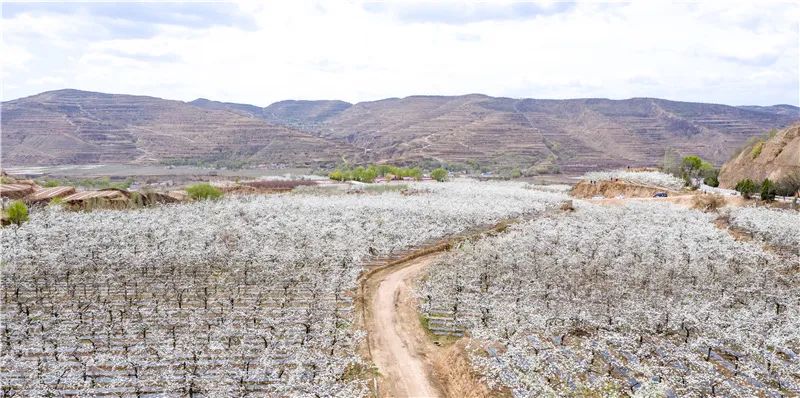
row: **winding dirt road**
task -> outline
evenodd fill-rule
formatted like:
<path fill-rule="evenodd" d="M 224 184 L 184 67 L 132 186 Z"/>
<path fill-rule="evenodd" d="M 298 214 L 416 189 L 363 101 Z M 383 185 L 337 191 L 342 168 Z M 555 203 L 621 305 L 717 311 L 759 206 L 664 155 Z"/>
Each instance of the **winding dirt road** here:
<path fill-rule="evenodd" d="M 441 388 L 433 377 L 431 344 L 420 324 L 410 289 L 414 279 L 435 259 L 435 255 L 427 255 L 387 269 L 375 275 L 371 280 L 368 292 L 369 307 L 367 319 L 368 328 L 370 332 L 368 336 L 372 359 L 379 371 L 378 396 L 383 397 L 442 397 Z"/>

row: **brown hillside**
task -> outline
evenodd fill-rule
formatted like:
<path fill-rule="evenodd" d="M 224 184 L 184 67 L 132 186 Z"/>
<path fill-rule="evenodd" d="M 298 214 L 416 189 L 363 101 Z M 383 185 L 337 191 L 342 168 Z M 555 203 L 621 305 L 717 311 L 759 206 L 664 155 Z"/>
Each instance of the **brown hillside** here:
<path fill-rule="evenodd" d="M 53 164 L 152 162 L 181 159 L 197 161 L 242 160 L 254 163 L 282 163 L 294 165 L 305 165 L 335 161 L 341 156 L 351 154 L 351 149 L 347 146 L 279 125 L 270 124 L 260 119 L 221 109 L 204 109 L 182 102 L 142 96 L 104 94 L 74 90 L 60 90 L 2 103 L 2 159 L 4 164 L 38 165 Z"/>
<path fill-rule="evenodd" d="M 757 181 L 761 181 L 766 178 L 776 181 L 785 175 L 796 172 L 800 174 L 800 123 L 779 132 L 774 136 L 764 141 L 758 141 L 747 146 L 736 156 L 722 167 L 719 177 L 720 185 L 726 188 L 734 187 L 738 181 L 747 178 Z"/>
<path fill-rule="evenodd" d="M 799 108 L 788 105 L 765 107 L 735 107 L 723 105 L 679 102 L 648 98 L 621 100 L 594 99 L 546 100 L 498 98 L 475 94 L 463 96 L 416 96 L 350 104 L 340 101 L 281 101 L 264 108 L 251 105 L 219 102 L 201 99 L 188 103 L 145 97 L 62 90 L 2 103 L 2 160 L 11 164 L 158 162 L 171 159 L 245 161 L 249 163 L 284 163 L 297 166 L 336 161 L 344 157 L 351 161 L 417 162 L 421 160 L 438 160 L 446 162 L 475 162 L 490 169 L 515 168 L 545 171 L 557 168 L 567 172 L 658 164 L 668 148 L 684 154 L 696 154 L 720 164 L 749 139 L 773 128 L 787 126 L 800 120 Z"/>
<path fill-rule="evenodd" d="M 564 170 L 580 170 L 632 165 L 652 165 L 660 161 L 666 149 L 672 148 L 684 153 L 694 153 L 721 164 L 734 149 L 751 137 L 776 126 L 784 126 L 799 119 L 797 113 L 790 115 L 745 109 L 722 105 L 687 103 L 644 98 L 617 101 L 604 99 L 546 100 L 496 98 L 479 95 L 456 97 L 412 97 L 356 104 L 324 123 L 319 130 L 323 137 L 345 140 L 368 150 L 379 158 L 411 159 L 430 158 L 458 161 L 474 160 L 483 163 L 528 165 L 554 158 Z"/>

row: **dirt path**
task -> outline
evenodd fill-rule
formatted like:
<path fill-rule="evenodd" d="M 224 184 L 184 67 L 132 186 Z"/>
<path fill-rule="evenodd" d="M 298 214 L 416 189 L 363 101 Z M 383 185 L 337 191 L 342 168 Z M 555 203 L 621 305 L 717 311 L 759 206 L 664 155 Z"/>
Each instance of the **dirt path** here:
<path fill-rule="evenodd" d="M 380 374 L 378 392 L 379 397 L 442 397 L 441 389 L 433 376 L 432 352 L 426 335 L 419 322 L 414 299 L 410 289 L 415 278 L 435 259 L 435 255 L 428 255 L 411 260 L 406 263 L 392 267 L 374 277 L 368 297 L 370 309 L 367 321 L 372 358 Z"/>
<path fill-rule="evenodd" d="M 367 339 L 359 350 L 362 356 L 376 366 L 378 372 L 373 376 L 372 390 L 379 397 L 435 397 L 484 398 L 495 396 L 472 371 L 465 348 L 465 338 L 442 345 L 440 341 L 435 344 L 421 324 L 417 301 L 411 289 L 427 267 L 442 253 L 461 242 L 472 241 L 504 232 L 509 225 L 542 215 L 538 213 L 500 221 L 494 225 L 478 227 L 409 251 L 394 259 L 376 260 L 359 279 L 359 288 L 356 307 L 359 314 L 356 320 L 357 328 L 367 331 Z"/>

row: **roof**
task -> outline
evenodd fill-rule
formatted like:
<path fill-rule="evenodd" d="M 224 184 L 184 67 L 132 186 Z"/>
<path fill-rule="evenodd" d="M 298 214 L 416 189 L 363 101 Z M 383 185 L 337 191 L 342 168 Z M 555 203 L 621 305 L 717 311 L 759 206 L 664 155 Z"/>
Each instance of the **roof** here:
<path fill-rule="evenodd" d="M 41 188 L 37 189 L 31 194 L 26 197 L 26 200 L 32 202 L 36 202 L 49 200 L 56 197 L 62 197 L 76 193 L 75 192 L 75 188 L 68 186 L 57 186 L 59 187 Z"/>

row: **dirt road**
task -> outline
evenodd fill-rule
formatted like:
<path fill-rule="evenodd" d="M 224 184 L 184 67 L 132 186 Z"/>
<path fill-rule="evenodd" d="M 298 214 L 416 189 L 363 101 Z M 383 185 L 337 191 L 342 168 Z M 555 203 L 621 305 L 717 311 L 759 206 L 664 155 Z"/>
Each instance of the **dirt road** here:
<path fill-rule="evenodd" d="M 388 269 L 375 276 L 369 291 L 369 315 L 367 320 L 372 358 L 380 373 L 378 393 L 382 397 L 442 397 L 441 389 L 432 376 L 432 353 L 428 352 L 430 345 L 419 321 L 410 288 L 414 279 L 434 260 L 435 255 L 428 255 Z"/>

